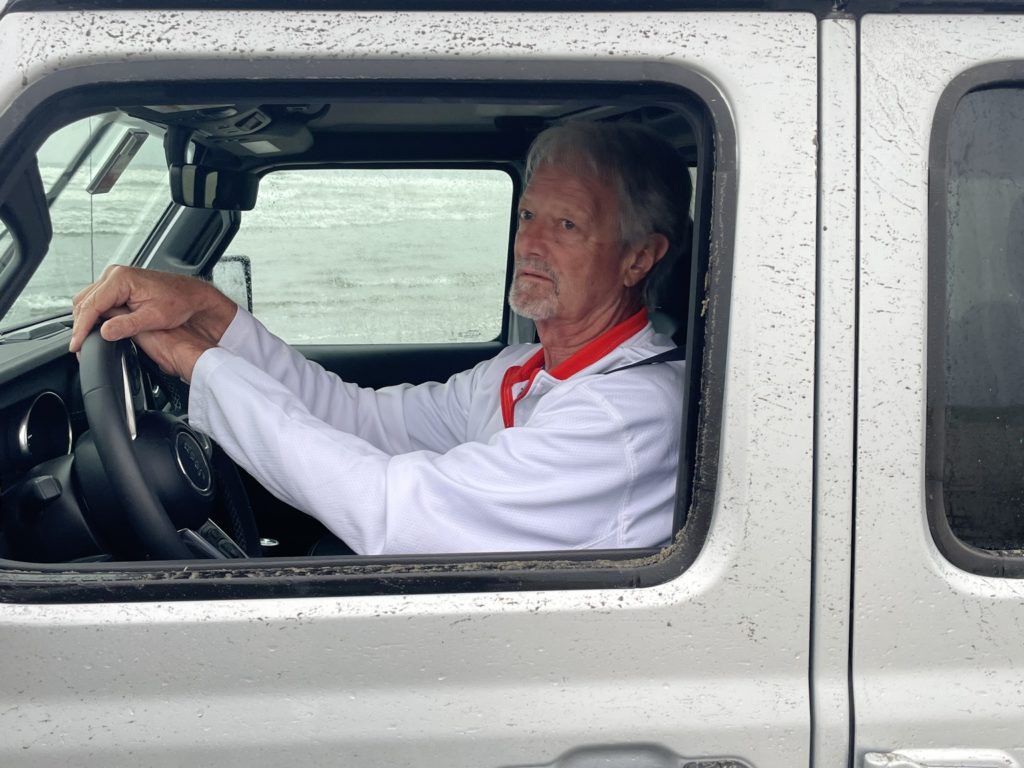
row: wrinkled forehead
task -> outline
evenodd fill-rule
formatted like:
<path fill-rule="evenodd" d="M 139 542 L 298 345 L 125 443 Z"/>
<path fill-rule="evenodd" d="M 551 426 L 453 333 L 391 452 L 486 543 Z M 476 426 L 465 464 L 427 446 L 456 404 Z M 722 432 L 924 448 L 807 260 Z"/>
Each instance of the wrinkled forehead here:
<path fill-rule="evenodd" d="M 528 184 L 534 174 L 546 168 L 552 168 L 559 169 L 574 176 L 583 177 L 614 187 L 619 181 L 620 173 L 608 164 L 602 162 L 590 153 L 570 147 L 560 146 L 554 151 L 540 159 L 536 166 L 528 169 L 526 180 Z"/>
<path fill-rule="evenodd" d="M 584 202 L 602 215 L 612 215 L 618 213 L 619 204 L 617 180 L 594 166 L 587 158 L 577 156 L 567 158 L 561 157 L 543 162 L 536 167 L 529 178 L 523 196 L 528 199 L 542 193 L 547 196 L 560 196 L 569 201 Z"/>

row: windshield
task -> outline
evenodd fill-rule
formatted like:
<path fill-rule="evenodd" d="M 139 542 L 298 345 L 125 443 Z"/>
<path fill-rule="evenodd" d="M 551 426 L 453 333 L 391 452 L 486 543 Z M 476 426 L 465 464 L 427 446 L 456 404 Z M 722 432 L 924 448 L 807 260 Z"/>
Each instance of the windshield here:
<path fill-rule="evenodd" d="M 24 290 L 0 323 L 0 329 L 6 330 L 70 313 L 71 298 L 110 264 L 132 262 L 170 202 L 166 165 L 162 145 L 163 131 L 155 126 L 114 113 L 89 117 L 71 124 L 50 136 L 37 155 L 53 228 L 53 237 L 46 256 Z"/>

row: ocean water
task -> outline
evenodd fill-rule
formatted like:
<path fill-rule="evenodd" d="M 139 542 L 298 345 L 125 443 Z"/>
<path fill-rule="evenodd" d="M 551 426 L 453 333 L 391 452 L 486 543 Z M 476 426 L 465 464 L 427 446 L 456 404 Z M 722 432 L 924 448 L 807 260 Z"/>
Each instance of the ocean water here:
<path fill-rule="evenodd" d="M 133 257 L 169 201 L 166 172 L 158 169 L 129 169 L 109 194 L 91 196 L 85 190 L 91 178 L 91 168 L 84 166 L 71 180 L 50 209 L 53 236 L 47 253 L 24 291 L 0 322 L 0 327 L 7 328 L 69 312 L 71 298 L 83 287 L 96 278 L 108 263 L 126 263 Z M 43 165 L 40 169 L 45 188 L 49 189 L 61 171 L 61 167 Z"/>
<path fill-rule="evenodd" d="M 251 258 L 254 312 L 276 333 L 292 343 L 430 342 L 476 340 L 495 338 L 500 329 L 506 266 L 512 187 L 507 175 L 494 171 L 348 170 L 341 172 L 278 173 L 264 179 L 256 211 L 243 215 L 242 227 L 227 252 Z"/>
<path fill-rule="evenodd" d="M 226 253 L 247 255 L 252 263 L 253 311 L 276 333 L 292 343 L 344 343 L 439 342 L 495 338 L 500 328 L 510 220 L 511 182 L 503 172 L 481 170 L 347 169 L 279 172 L 263 179 L 256 209 L 242 214 L 241 228 Z M 85 169 L 73 179 L 50 212 L 55 233 L 48 254 L 25 291 L 0 324 L 7 328 L 67 311 L 73 295 L 100 274 L 107 264 L 130 262 L 169 200 L 165 169 L 132 167 L 107 195 L 87 195 L 88 173 Z M 44 184 L 51 182 L 60 169 L 43 167 Z"/>

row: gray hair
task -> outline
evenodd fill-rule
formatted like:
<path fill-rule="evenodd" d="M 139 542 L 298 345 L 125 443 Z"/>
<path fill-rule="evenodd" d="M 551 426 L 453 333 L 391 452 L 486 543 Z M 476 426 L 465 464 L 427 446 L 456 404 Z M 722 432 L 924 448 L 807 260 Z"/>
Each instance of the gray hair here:
<path fill-rule="evenodd" d="M 692 191 L 689 170 L 683 158 L 667 140 L 649 128 L 635 123 L 598 123 L 583 121 L 571 121 L 544 130 L 535 138 L 528 152 L 525 172 L 527 184 L 535 171 L 543 165 L 554 165 L 578 172 L 587 171 L 612 183 L 617 194 L 619 215 L 619 234 L 624 245 L 636 245 L 651 234 L 658 233 L 668 237 L 669 250 L 641 286 L 650 305 L 652 291 L 688 246 L 690 227 L 689 208 Z"/>

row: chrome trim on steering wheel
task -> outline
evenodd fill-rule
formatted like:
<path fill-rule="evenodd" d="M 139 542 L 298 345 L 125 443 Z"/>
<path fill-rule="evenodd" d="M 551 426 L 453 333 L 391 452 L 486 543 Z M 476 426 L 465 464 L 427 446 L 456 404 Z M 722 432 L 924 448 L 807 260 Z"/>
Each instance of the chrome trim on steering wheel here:
<path fill-rule="evenodd" d="M 126 416 L 128 429 L 131 440 L 135 440 L 137 436 L 137 430 L 135 416 L 134 406 L 131 394 L 131 389 L 127 367 L 126 356 L 122 353 L 120 356 L 124 399 Z"/>

